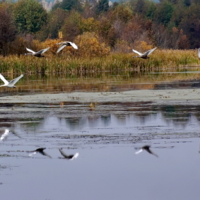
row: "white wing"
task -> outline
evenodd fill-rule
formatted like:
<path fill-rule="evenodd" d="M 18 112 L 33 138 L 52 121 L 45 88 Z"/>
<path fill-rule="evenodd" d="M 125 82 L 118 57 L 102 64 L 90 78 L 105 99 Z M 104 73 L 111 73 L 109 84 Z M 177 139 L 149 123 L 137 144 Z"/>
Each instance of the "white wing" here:
<path fill-rule="evenodd" d="M 133 49 L 132 50 L 132 51 L 140 56 L 144 55 L 143 54 Z"/>
<path fill-rule="evenodd" d="M 2 74 L 0 74 L 0 77 L 3 82 L 7 85 L 9 82 L 6 80 Z"/>
<path fill-rule="evenodd" d="M 22 73 L 20 76 L 10 81 L 9 84 L 11 84 L 15 85 L 19 80 L 20 79 L 24 76 L 23 75 Z"/>
<path fill-rule="evenodd" d="M 141 149 L 136 152 L 134 153 L 137 154 L 138 154 L 142 152 L 144 150 L 142 149 Z"/>
<path fill-rule="evenodd" d="M 43 48 L 42 53 L 44 53 L 48 50 L 49 50 L 50 47 L 44 49 Z"/>
<path fill-rule="evenodd" d="M 69 42 L 74 49 L 78 49 L 78 47 L 75 43 Z"/>
<path fill-rule="evenodd" d="M 7 137 L 9 133 L 9 129 L 5 129 L 5 130 L 1 137 L 0 138 L 1 141 L 5 139 L 6 135 Z"/>
<path fill-rule="evenodd" d="M 43 49 L 35 53 L 35 55 L 39 55 L 45 53 L 50 47 Z"/>
<path fill-rule="evenodd" d="M 200 47 L 198 50 L 198 56 L 200 59 Z"/>
<path fill-rule="evenodd" d="M 34 54 L 36 53 L 36 52 L 28 48 L 26 48 L 26 50 Z"/>
<path fill-rule="evenodd" d="M 58 49 L 56 53 L 59 53 L 62 49 L 66 47 L 66 45 L 61 45 Z"/>
<path fill-rule="evenodd" d="M 32 156 L 38 152 L 32 152 L 34 153 L 30 153 L 29 156 Z"/>
<path fill-rule="evenodd" d="M 144 55 L 150 55 L 157 47 L 154 48 L 145 52 Z"/>
<path fill-rule="evenodd" d="M 72 160 L 77 158 L 79 155 L 79 153 L 77 153 L 73 156 Z"/>

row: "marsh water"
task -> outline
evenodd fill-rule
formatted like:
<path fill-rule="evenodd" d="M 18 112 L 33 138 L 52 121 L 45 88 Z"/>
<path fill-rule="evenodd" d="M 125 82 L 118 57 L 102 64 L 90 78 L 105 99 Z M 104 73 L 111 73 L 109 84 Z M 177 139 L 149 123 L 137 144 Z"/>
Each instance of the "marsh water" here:
<path fill-rule="evenodd" d="M 200 105 L 175 104 L 171 105 L 159 105 L 148 101 L 148 98 L 141 102 L 104 102 L 91 104 L 82 102 L 68 102 L 64 101 L 60 103 L 5 103 L 0 99 L 0 190 L 2 199 L 7 200 L 19 199 L 24 200 L 63 200 L 67 199 L 108 200 L 134 199 L 145 200 L 150 199 L 175 200 L 179 199 L 184 200 L 190 199 L 195 200 L 199 199 L 200 193 L 199 187 L 200 179 L 199 167 L 200 163 Z M 132 90 L 163 89 L 183 89 L 188 88 L 192 89 L 200 87 L 200 75 L 198 71 L 185 71 L 177 72 L 132 74 L 128 73 L 114 74 L 106 73 L 94 76 L 74 76 L 67 77 L 59 75 L 55 76 L 26 75 L 17 85 L 17 89 L 1 88 L 0 97 L 10 96 L 19 96 L 46 93 L 54 93 L 56 98 L 56 93 L 87 92 L 118 92 Z M 152 150 L 157 156 L 144 151 L 136 155 L 137 150 L 146 145 L 150 145 Z M 79 155 L 74 159 L 67 159 L 59 152 L 60 147 L 68 155 Z M 43 153 L 32 153 L 39 148 L 46 148 Z M 10 130 L 9 134 L 4 134 L 6 129 Z"/>

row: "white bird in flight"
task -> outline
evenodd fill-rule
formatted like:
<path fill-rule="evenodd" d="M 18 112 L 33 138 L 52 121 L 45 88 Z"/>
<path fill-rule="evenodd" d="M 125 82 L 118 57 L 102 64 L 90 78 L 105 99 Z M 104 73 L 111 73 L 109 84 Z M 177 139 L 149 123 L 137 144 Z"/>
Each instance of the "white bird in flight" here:
<path fill-rule="evenodd" d="M 4 133 L 1 135 L 0 140 L 3 141 L 7 136 L 8 138 L 9 133 L 9 129 L 5 129 Z"/>
<path fill-rule="evenodd" d="M 34 51 L 28 48 L 25 49 L 31 53 L 27 53 L 24 55 L 32 55 L 38 57 L 44 57 L 42 54 L 46 52 L 50 47 L 43 49 L 37 52 Z"/>
<path fill-rule="evenodd" d="M 22 74 L 18 77 L 10 81 L 7 81 L 2 74 L 0 74 L 0 78 L 4 83 L 4 85 L 0 85 L 0 87 L 5 87 L 3 86 L 11 88 L 16 87 L 15 85 L 23 76 L 23 74 Z"/>
<path fill-rule="evenodd" d="M 56 53 L 58 53 L 64 48 L 67 46 L 71 46 L 75 49 L 78 49 L 78 47 L 75 43 L 68 41 L 64 41 L 66 42 L 57 43 L 59 46 L 60 44 L 60 46 L 57 51 Z"/>
<path fill-rule="evenodd" d="M 133 49 L 132 50 L 133 52 L 139 55 L 140 56 L 135 56 L 133 57 L 137 57 L 145 59 L 150 58 L 148 57 L 157 47 L 154 48 L 149 50 L 143 53 L 141 53 Z"/>
<path fill-rule="evenodd" d="M 79 153 L 74 153 L 76 154 L 72 155 L 74 154 L 70 155 L 65 154 L 63 150 L 61 149 L 63 148 L 59 148 L 59 150 L 62 156 L 66 159 L 72 160 L 78 157 L 79 155 Z"/>

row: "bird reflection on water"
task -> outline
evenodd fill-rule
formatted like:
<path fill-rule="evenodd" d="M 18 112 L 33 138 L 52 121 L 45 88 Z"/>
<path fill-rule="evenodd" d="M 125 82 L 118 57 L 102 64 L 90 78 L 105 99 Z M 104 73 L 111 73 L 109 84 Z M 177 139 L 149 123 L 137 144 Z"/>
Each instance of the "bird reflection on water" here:
<path fill-rule="evenodd" d="M 150 145 L 146 145 L 144 146 L 139 150 L 136 152 L 135 153 L 135 154 L 139 154 L 140 153 L 144 150 L 145 150 L 149 153 L 157 157 L 159 156 L 153 152 L 150 148 Z"/>
<path fill-rule="evenodd" d="M 27 151 L 28 154 L 29 152 L 29 156 L 33 156 L 34 154 L 39 153 L 44 156 L 46 156 L 50 158 L 52 157 L 49 155 L 44 151 L 46 148 L 38 148 L 38 149 L 31 151 Z"/>
<path fill-rule="evenodd" d="M 79 156 L 79 153 L 72 154 L 68 155 L 62 150 L 63 148 L 59 148 L 59 150 L 61 154 L 63 157 L 62 157 L 64 159 L 72 160 L 76 158 Z M 60 158 L 61 158 L 61 157 Z"/>

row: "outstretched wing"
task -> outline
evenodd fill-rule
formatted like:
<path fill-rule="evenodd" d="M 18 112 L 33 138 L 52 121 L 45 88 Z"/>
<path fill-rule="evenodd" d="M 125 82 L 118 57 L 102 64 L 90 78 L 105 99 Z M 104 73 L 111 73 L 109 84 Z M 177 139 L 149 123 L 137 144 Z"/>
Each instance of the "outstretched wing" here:
<path fill-rule="evenodd" d="M 26 48 L 26 50 L 34 54 L 36 53 L 36 52 L 28 48 Z"/>
<path fill-rule="evenodd" d="M 78 49 L 78 47 L 75 43 L 71 42 L 67 42 L 75 49 Z"/>
<path fill-rule="evenodd" d="M 62 44 L 58 49 L 56 53 L 59 53 L 62 49 L 66 47 L 66 45 Z"/>
<path fill-rule="evenodd" d="M 144 55 L 147 56 L 151 54 L 157 47 L 154 48 L 145 52 Z"/>
<path fill-rule="evenodd" d="M 23 74 L 20 75 L 20 76 L 10 81 L 9 84 L 14 85 L 19 81 L 19 78 L 20 80 L 23 76 Z"/>
<path fill-rule="evenodd" d="M 6 80 L 2 74 L 0 74 L 0 79 L 6 84 L 10 83 Z"/>
<path fill-rule="evenodd" d="M 65 154 L 62 150 L 62 148 L 59 148 L 59 150 L 61 154 L 64 158 L 72 160 L 78 157 L 79 155 L 79 153 L 77 153 L 73 155 L 69 155 Z"/>
<path fill-rule="evenodd" d="M 0 138 L 1 141 L 5 139 L 8 135 L 9 133 L 9 129 L 5 129 L 5 130 L 1 137 Z"/>
<path fill-rule="evenodd" d="M 140 56 L 144 55 L 143 54 L 133 49 L 132 50 L 132 51 Z"/>
<path fill-rule="evenodd" d="M 198 50 L 198 56 L 200 59 L 200 47 Z"/>
<path fill-rule="evenodd" d="M 34 55 L 37 55 L 45 53 L 50 47 L 43 49 L 35 53 L 37 54 Z"/>
<path fill-rule="evenodd" d="M 141 149 L 136 152 L 134 153 L 137 154 L 138 154 L 142 152 L 144 150 L 142 149 Z"/>

